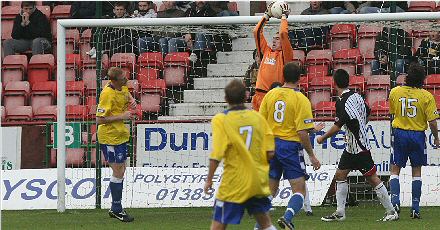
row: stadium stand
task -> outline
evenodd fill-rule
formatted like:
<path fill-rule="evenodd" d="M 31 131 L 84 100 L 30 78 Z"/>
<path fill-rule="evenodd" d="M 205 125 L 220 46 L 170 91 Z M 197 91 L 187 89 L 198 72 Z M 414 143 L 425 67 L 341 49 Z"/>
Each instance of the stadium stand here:
<path fill-rule="evenodd" d="M 19 12 L 21 8 L 20 6 L 3 6 L 1 10 L 1 17 L 2 15 L 1 21 L 2 41 L 8 39 L 13 38 L 11 37 L 14 20 L 16 16 Z"/>
<path fill-rule="evenodd" d="M 337 51 L 345 49 L 349 49 L 353 47 L 356 41 L 357 34 L 356 27 L 354 24 L 337 24 L 333 26 L 332 27 L 330 31 L 330 37 L 331 41 L 330 46 L 333 53 Z"/>
<path fill-rule="evenodd" d="M 2 82 L 5 86 L 8 82 L 13 81 L 20 81 L 24 80 L 24 77 L 27 71 L 28 61 L 27 62 L 27 57 L 24 55 L 9 55 L 4 58 L 2 65 Z"/>
<path fill-rule="evenodd" d="M 52 79 L 52 75 L 54 71 L 55 61 L 54 56 L 51 54 L 41 54 L 37 55 L 33 55 L 30 60 L 28 66 L 28 70 L 27 77 L 28 75 L 28 80 L 31 85 L 36 82 L 41 81 L 47 81 Z"/>
<path fill-rule="evenodd" d="M 333 86 L 333 78 L 328 76 L 323 76 L 325 77 L 316 77 L 312 78 L 309 82 L 308 91 L 308 95 L 312 105 L 312 108 L 315 108 L 319 102 L 326 101 L 331 101 L 331 99 L 333 92 L 334 87 Z"/>
<path fill-rule="evenodd" d="M 25 81 L 13 81 L 8 83 L 7 83 L 5 87 L 3 99 L 5 108 L 7 112 L 11 109 L 18 106 L 27 106 L 28 104 L 28 99 L 30 91 L 30 86 L 29 82 Z"/>
<path fill-rule="evenodd" d="M 366 87 L 366 100 L 369 105 L 373 105 L 375 102 L 380 101 L 386 101 L 388 97 L 388 95 L 390 88 L 390 76 L 388 75 L 374 75 L 366 77 L 367 84 Z"/>
<path fill-rule="evenodd" d="M 32 87 L 32 91 L 30 95 L 30 105 L 31 105 L 33 109 L 33 113 L 35 113 L 36 114 L 38 109 L 44 106 L 47 106 L 54 105 L 56 100 L 56 82 L 54 81 L 48 81 L 44 82 L 36 82 Z"/>
<path fill-rule="evenodd" d="M 306 59 L 306 67 L 307 65 L 306 71 L 308 75 L 310 78 L 314 78 L 315 76 L 320 77 L 328 75 L 328 74 L 330 70 L 332 59 L 333 61 L 332 55 L 332 51 L 330 50 L 312 50 L 307 54 Z"/>
<path fill-rule="evenodd" d="M 342 69 L 346 70 L 349 74 L 351 76 L 361 73 L 360 72 L 362 61 L 362 57 L 360 52 L 358 48 L 353 48 L 351 49 L 347 49 L 339 50 L 334 53 L 333 60 L 333 69 Z"/>
<path fill-rule="evenodd" d="M 409 4 L 408 11 L 415 12 L 431 12 L 436 10 L 436 2 L 434 1 L 409 1 Z"/>
<path fill-rule="evenodd" d="M 33 116 L 32 111 L 32 107 L 30 106 L 14 106 L 6 109 L 6 121 L 17 121 L 15 120 L 24 121 L 31 121 Z"/>
<path fill-rule="evenodd" d="M 58 5 L 53 8 L 51 16 L 51 29 L 53 37 L 56 38 L 57 31 L 56 24 L 58 19 L 69 18 L 70 18 L 70 10 L 71 6 L 69 5 Z M 54 40 L 55 42 L 57 41 L 55 40 Z"/>
<path fill-rule="evenodd" d="M 173 53 L 169 53 L 165 56 L 164 61 L 163 79 L 165 80 L 166 86 L 181 86 L 186 83 L 187 78 L 190 66 L 189 54 L 185 52 L 175 52 Z"/>

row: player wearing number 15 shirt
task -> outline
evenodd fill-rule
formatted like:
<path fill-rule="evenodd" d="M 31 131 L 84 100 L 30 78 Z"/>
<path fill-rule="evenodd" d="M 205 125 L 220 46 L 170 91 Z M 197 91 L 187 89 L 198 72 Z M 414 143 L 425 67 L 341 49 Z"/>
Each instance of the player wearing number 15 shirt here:
<path fill-rule="evenodd" d="M 399 86 L 392 89 L 389 96 L 390 110 L 390 114 L 395 115 L 392 122 L 393 134 L 391 164 L 390 188 L 391 192 L 391 202 L 398 212 L 400 208 L 400 185 L 399 180 L 400 168 L 405 167 L 409 157 L 412 169 L 412 206 L 410 216 L 415 219 L 420 218 L 419 201 L 420 203 L 422 181 L 421 178 L 421 166 L 427 165 L 426 142 L 425 130 L 428 128 L 428 123 L 434 138 L 434 145 L 438 147 L 440 142 L 438 137 L 437 120 L 439 116 L 437 111 L 435 99 L 431 93 L 421 88 L 423 87 L 425 76 L 425 69 L 417 63 L 412 63 L 408 70 L 408 74 L 406 78 L 405 86 Z"/>
<path fill-rule="evenodd" d="M 269 184 L 269 159 L 273 156 L 274 144 L 274 140 L 272 132 L 264 118 L 257 112 L 253 110 L 248 110 L 244 105 L 246 89 L 242 82 L 238 80 L 234 80 L 225 87 L 225 99 L 229 105 L 229 109 L 216 115 L 212 120 L 213 144 L 213 148 L 210 158 L 209 170 L 205 186 L 205 193 L 211 193 L 212 181 L 215 171 L 222 160 L 223 162 L 223 171 L 222 180 L 217 192 L 211 229 L 225 229 L 228 224 L 239 224 L 244 213 L 245 209 L 254 216 L 259 225 L 264 229 L 275 229 L 272 225 L 268 212 L 271 207 Z"/>
<path fill-rule="evenodd" d="M 305 149 L 315 170 L 320 169 L 320 163 L 315 156 L 310 142 L 309 133 L 314 127 L 311 104 L 307 97 L 300 92 L 297 84 L 300 78 L 301 70 L 297 64 L 290 62 L 285 65 L 283 71 L 285 84 L 280 88 L 274 88 L 265 95 L 259 110 L 261 115 L 266 118 L 275 136 L 275 155 L 270 164 L 270 185 L 272 194 L 274 197 L 279 186 L 279 181 L 282 176 L 286 179 L 288 179 L 294 194 L 290 199 L 284 216 L 278 219 L 278 223 L 282 229 L 294 229 L 292 222 L 294 216 L 300 211 L 303 206 L 305 191 L 305 182 L 308 178 L 305 165 L 303 149 Z"/>

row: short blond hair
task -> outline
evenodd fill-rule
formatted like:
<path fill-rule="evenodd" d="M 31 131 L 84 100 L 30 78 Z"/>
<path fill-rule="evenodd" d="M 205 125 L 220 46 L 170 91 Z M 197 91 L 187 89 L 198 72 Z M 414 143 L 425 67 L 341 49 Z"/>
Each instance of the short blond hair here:
<path fill-rule="evenodd" d="M 123 75 L 123 72 L 121 68 L 117 67 L 110 67 L 108 70 L 107 75 L 109 78 L 109 80 L 118 80 L 118 77 Z"/>

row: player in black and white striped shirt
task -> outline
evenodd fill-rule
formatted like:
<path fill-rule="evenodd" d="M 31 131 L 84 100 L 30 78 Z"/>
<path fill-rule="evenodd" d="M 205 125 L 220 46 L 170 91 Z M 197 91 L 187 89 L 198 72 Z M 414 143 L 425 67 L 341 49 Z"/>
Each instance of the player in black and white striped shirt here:
<path fill-rule="evenodd" d="M 363 98 L 357 93 L 348 89 L 349 83 L 349 74 L 344 70 L 340 69 L 334 72 L 333 78 L 339 97 L 336 103 L 336 116 L 334 125 L 322 136 L 317 139 L 318 144 L 322 144 L 324 140 L 334 135 L 344 127 L 346 134 L 346 147 L 341 157 L 335 176 L 337 187 L 336 195 L 337 203 L 337 210 L 333 214 L 320 218 L 324 221 L 340 221 L 345 219 L 345 206 L 348 190 L 347 175 L 352 170 L 359 170 L 365 176 L 367 180 L 373 187 L 379 200 L 386 210 L 386 215 L 380 220 L 387 221 L 398 220 L 399 216 L 392 206 L 388 192 L 385 186 L 376 173 L 376 167 L 371 156 L 370 150 L 371 148 L 367 135 L 367 129 L 366 125 L 370 111 Z"/>

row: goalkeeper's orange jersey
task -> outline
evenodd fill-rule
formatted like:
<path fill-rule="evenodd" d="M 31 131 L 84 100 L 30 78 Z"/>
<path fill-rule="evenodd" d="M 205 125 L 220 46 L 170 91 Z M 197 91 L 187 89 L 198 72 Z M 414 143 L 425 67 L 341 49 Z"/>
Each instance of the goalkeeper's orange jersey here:
<path fill-rule="evenodd" d="M 216 197 L 218 200 L 236 203 L 242 203 L 253 197 L 266 197 L 270 195 L 269 184 L 269 165 L 267 157 L 267 151 L 274 151 L 274 138 L 271 130 L 266 121 L 258 112 L 251 110 L 229 110 L 222 113 L 218 114 L 212 119 L 213 147 L 210 158 L 224 163 L 224 169 L 221 182 Z"/>
<path fill-rule="evenodd" d="M 263 17 L 257 25 L 253 31 L 258 53 L 262 53 L 263 55 L 261 61 L 256 84 L 256 88 L 266 91 L 269 91 L 272 83 L 277 82 L 284 83 L 283 70 L 284 64 L 293 61 L 293 50 L 289 39 L 288 32 L 288 23 L 286 19 L 281 19 L 280 29 L 279 32 L 282 49 L 282 51 L 273 51 L 268 45 L 263 33 L 263 27 L 267 20 Z"/>

